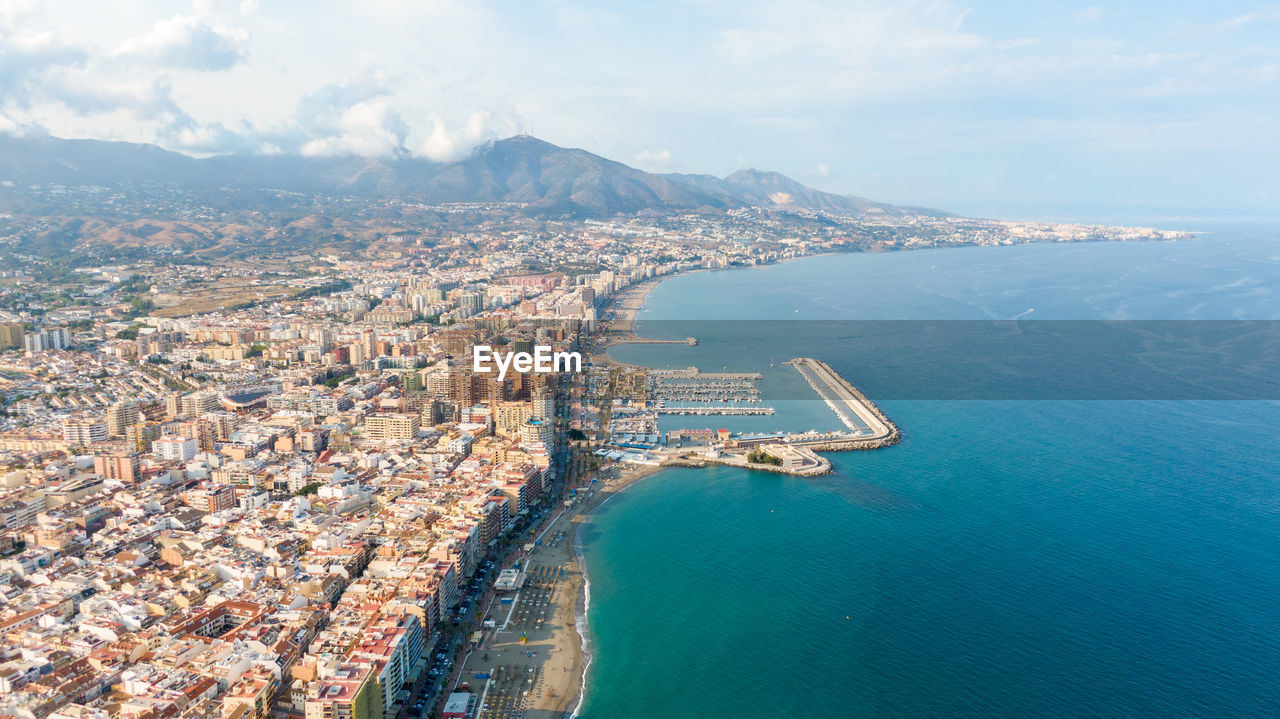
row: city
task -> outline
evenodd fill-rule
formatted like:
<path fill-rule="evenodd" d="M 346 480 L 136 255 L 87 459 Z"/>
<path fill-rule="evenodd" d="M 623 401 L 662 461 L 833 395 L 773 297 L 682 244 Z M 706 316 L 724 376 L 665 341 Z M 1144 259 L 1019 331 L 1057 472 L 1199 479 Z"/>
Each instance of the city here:
<path fill-rule="evenodd" d="M 892 221 L 840 218 L 838 233 L 796 236 L 763 220 L 774 213 L 758 208 L 722 219 L 691 216 L 662 223 L 581 221 L 536 234 L 523 227 L 370 244 L 367 250 L 194 263 L 146 252 L 115 264 L 75 266 L 54 278 L 51 258 L 30 257 L 4 279 L 0 369 L 6 415 L 0 420 L 4 486 L 0 568 L 7 590 L 0 623 L 10 649 L 0 665 L 0 711 L 17 717 L 181 717 L 351 719 L 446 716 L 446 700 L 468 694 L 474 712 L 489 682 L 470 693 L 456 663 L 481 644 L 492 648 L 515 606 L 494 605 L 493 583 L 500 570 L 520 563 L 533 547 L 525 540 L 592 494 L 596 483 L 651 471 L 659 463 L 702 467 L 711 461 L 808 475 L 831 465 L 806 447 L 838 448 L 841 437 L 799 437 L 757 461 L 753 442 L 690 440 L 686 450 L 631 449 L 636 428 L 619 425 L 622 409 L 604 418 L 627 374 L 595 347 L 597 363 L 582 372 L 476 372 L 473 352 L 587 351 L 601 337 L 628 331 L 635 307 L 620 312 L 629 288 L 680 272 L 763 264 L 858 246 L 871 251 L 939 244 L 993 244 L 1166 236 L 1155 231 L 910 218 Z M 495 680 L 494 706 L 567 708 L 571 694 Z M 553 595 L 574 560 L 565 552 L 535 581 Z M 700 412 L 663 407 L 660 381 L 638 396 L 660 412 Z M 763 237 L 741 238 L 743 217 Z"/>

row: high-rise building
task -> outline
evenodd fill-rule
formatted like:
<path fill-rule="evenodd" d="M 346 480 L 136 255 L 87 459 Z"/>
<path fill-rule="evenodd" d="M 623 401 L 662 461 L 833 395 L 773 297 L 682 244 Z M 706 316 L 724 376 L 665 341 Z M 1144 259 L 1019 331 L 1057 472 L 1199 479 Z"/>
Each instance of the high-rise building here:
<path fill-rule="evenodd" d="M 54 328 L 26 334 L 23 338 L 24 349 L 28 353 L 37 353 L 45 350 L 64 349 L 70 345 L 69 335 L 66 328 Z"/>
<path fill-rule="evenodd" d="M 135 453 L 113 453 L 94 455 L 94 472 L 107 479 L 113 479 L 128 483 L 136 481 L 140 474 L 139 456 Z"/>
<path fill-rule="evenodd" d="M 166 436 L 154 441 L 152 445 L 152 449 L 157 458 L 166 461 L 172 461 L 185 462 L 191 460 L 197 452 L 198 444 L 196 438 L 186 437 Z"/>
<path fill-rule="evenodd" d="M 191 438 L 196 441 L 198 451 L 213 451 L 215 447 L 215 432 L 213 423 L 204 419 L 197 419 L 178 423 L 175 432 L 178 436 Z"/>
<path fill-rule="evenodd" d="M 105 441 L 109 438 L 108 425 L 107 421 L 100 417 L 71 416 L 64 419 L 63 424 L 63 437 L 66 442 L 82 446 Z"/>
<path fill-rule="evenodd" d="M 142 421 L 125 427 L 124 437 L 130 448 L 142 453 L 151 452 L 153 442 L 161 437 L 161 424 L 151 421 Z"/>
<path fill-rule="evenodd" d="M 109 435 L 115 437 L 123 437 L 125 433 L 125 428 L 140 421 L 141 415 L 138 405 L 133 401 L 125 400 L 114 403 L 108 408 L 106 417 Z"/>
<path fill-rule="evenodd" d="M 24 325 L 20 322 L 13 322 L 0 324 L 0 350 L 4 350 L 23 347 L 24 339 Z"/>
<path fill-rule="evenodd" d="M 495 431 L 501 436 L 515 436 L 519 434 L 521 425 L 527 421 L 532 415 L 533 408 L 531 404 L 526 402 L 495 402 L 494 423 Z"/>
<path fill-rule="evenodd" d="M 522 444 L 532 444 L 536 442 L 540 442 L 549 449 L 552 447 L 553 433 L 553 427 L 550 422 L 537 419 L 527 419 L 520 427 L 520 440 Z"/>
<path fill-rule="evenodd" d="M 473 314 L 481 312 L 484 307 L 484 297 L 482 293 L 478 292 L 460 292 L 457 297 L 459 307 L 469 310 Z"/>
<path fill-rule="evenodd" d="M 534 391 L 532 401 L 532 417 L 549 421 L 553 421 L 554 417 L 555 407 L 554 396 L 550 390 L 546 388 L 540 388 Z"/>
<path fill-rule="evenodd" d="M 216 392 L 209 390 L 201 390 L 183 396 L 181 400 L 181 413 L 185 416 L 198 416 L 208 412 L 216 411 L 219 407 L 219 398 Z"/>
<path fill-rule="evenodd" d="M 181 401 L 182 397 L 181 393 L 173 392 L 165 396 L 165 416 L 169 419 L 173 419 L 181 416 Z"/>
<path fill-rule="evenodd" d="M 411 439 L 415 437 L 421 426 L 421 420 L 420 415 L 410 414 L 377 414 L 365 419 L 365 438 L 372 440 L 392 440 Z"/>
<path fill-rule="evenodd" d="M 309 688 L 305 705 L 305 719 L 384 719 L 382 692 L 371 664 L 341 664 L 332 676 L 313 683 Z"/>

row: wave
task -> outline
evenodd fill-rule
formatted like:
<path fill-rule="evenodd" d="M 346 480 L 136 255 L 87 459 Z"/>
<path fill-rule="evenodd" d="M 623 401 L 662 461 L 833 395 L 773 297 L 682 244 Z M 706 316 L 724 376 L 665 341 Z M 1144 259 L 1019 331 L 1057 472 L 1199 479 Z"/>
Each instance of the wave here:
<path fill-rule="evenodd" d="M 581 682 L 577 702 L 570 713 L 570 717 L 577 717 L 580 710 L 585 700 L 587 677 L 592 658 L 589 639 L 587 634 L 588 626 L 587 614 L 590 603 L 590 581 L 580 538 L 582 523 L 574 533 L 574 550 L 582 580 L 581 601 L 575 608 L 576 629 L 579 635 L 582 659 Z"/>

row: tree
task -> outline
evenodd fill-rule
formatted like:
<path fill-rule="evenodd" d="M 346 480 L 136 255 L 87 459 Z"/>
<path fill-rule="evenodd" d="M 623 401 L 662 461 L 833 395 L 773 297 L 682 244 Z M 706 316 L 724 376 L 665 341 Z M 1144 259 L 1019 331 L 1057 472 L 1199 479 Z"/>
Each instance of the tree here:
<path fill-rule="evenodd" d="M 747 455 L 747 462 L 755 464 L 765 464 L 775 466 L 780 466 L 782 462 L 781 458 L 772 455 L 760 449 L 753 449 Z"/>
<path fill-rule="evenodd" d="M 323 483 L 318 482 L 313 482 L 304 486 L 295 492 L 295 495 L 301 497 L 316 493 Z"/>

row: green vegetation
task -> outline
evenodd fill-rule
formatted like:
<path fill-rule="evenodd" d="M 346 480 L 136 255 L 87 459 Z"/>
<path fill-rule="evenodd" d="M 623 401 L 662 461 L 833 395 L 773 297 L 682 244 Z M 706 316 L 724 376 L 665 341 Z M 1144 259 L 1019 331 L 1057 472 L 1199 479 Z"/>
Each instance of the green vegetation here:
<path fill-rule="evenodd" d="M 345 379 L 354 375 L 354 370 L 349 370 L 342 373 L 332 376 L 324 382 L 324 385 L 329 388 L 335 388 Z"/>
<path fill-rule="evenodd" d="M 293 295 L 292 299 L 300 300 L 349 290 L 352 286 L 351 282 L 345 279 L 340 279 L 335 281 L 329 282 L 309 288 L 303 290 Z"/>
<path fill-rule="evenodd" d="M 763 464 L 775 466 L 782 466 L 782 459 L 772 455 L 759 449 L 754 449 L 747 453 L 747 462 L 754 464 Z"/>
<path fill-rule="evenodd" d="M 318 482 L 313 482 L 304 486 L 295 492 L 295 496 L 305 496 L 316 493 L 323 483 Z"/>
<path fill-rule="evenodd" d="M 135 317 L 149 312 L 155 309 L 155 304 L 151 299 L 140 295 L 132 295 L 126 299 L 131 308 L 129 314 L 130 317 Z"/>
<path fill-rule="evenodd" d="M 580 430 L 581 429 L 572 428 L 568 430 L 568 435 L 569 439 L 577 441 L 585 440 L 587 438 L 585 433 Z"/>

